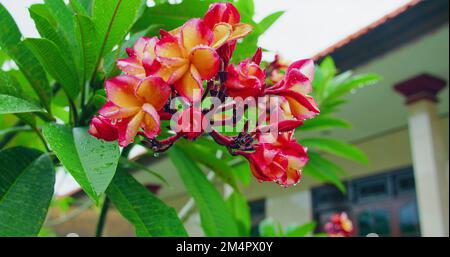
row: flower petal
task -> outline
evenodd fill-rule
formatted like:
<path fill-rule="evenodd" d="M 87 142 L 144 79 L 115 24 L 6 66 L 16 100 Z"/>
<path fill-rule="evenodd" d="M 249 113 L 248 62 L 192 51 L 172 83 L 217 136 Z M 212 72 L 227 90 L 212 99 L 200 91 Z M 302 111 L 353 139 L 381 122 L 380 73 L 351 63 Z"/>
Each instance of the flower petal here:
<path fill-rule="evenodd" d="M 120 70 L 125 73 L 129 75 L 133 75 L 139 77 L 145 77 L 145 70 L 141 61 L 135 56 L 134 56 L 126 58 L 120 59 L 117 60 L 117 65 Z"/>
<path fill-rule="evenodd" d="M 145 136 L 150 139 L 152 139 L 156 137 L 160 132 L 160 117 L 158 113 L 154 107 L 150 104 L 145 103 L 142 107 L 142 109 L 145 113 L 143 120 L 142 127 L 144 131 Z"/>
<path fill-rule="evenodd" d="M 107 102 L 98 112 L 99 112 L 99 114 L 110 119 L 120 119 L 127 118 L 133 116 L 138 112 L 140 108 L 136 106 L 137 107 L 120 107 L 111 102 Z"/>
<path fill-rule="evenodd" d="M 136 94 L 143 99 L 144 102 L 152 105 L 156 110 L 160 110 L 165 104 L 170 96 L 171 90 L 170 86 L 159 77 L 154 77 L 150 76 L 152 77 L 148 77 L 141 81 L 136 91 Z"/>
<path fill-rule="evenodd" d="M 191 49 L 199 45 L 205 45 L 209 46 L 212 45 L 214 39 L 214 35 L 211 29 L 208 28 L 201 19 L 195 18 L 186 22 L 181 29 L 181 36 L 182 44 L 188 53 L 192 50 Z"/>
<path fill-rule="evenodd" d="M 300 120 L 304 120 L 309 119 L 314 117 L 320 112 L 317 106 L 317 104 L 313 98 L 309 96 L 304 96 L 300 94 L 296 94 L 296 97 L 285 96 L 289 103 L 290 108 L 292 113 L 294 117 Z"/>
<path fill-rule="evenodd" d="M 298 70 L 312 82 L 314 78 L 314 61 L 311 59 L 305 59 L 294 62 L 290 65 L 287 70 L 287 74 L 291 71 L 295 69 L 297 69 Z"/>
<path fill-rule="evenodd" d="M 191 64 L 195 66 L 200 75 L 201 79 L 208 80 L 214 77 L 217 73 L 219 69 L 220 65 L 220 61 L 219 57 L 217 53 L 213 48 L 206 46 L 198 46 L 193 48 L 190 55 L 190 60 Z"/>
<path fill-rule="evenodd" d="M 144 116 L 144 112 L 141 111 L 131 118 L 125 119 L 117 123 L 118 128 L 119 140 L 118 138 L 119 144 L 120 146 L 125 147 L 131 143 L 134 139 L 138 132 L 141 126 Z"/>
<path fill-rule="evenodd" d="M 220 47 L 225 43 L 227 42 L 231 35 L 233 30 L 232 26 L 227 23 L 219 23 L 215 25 L 213 29 L 214 37 L 214 42 L 212 46 L 212 47 L 216 49 Z"/>
<path fill-rule="evenodd" d="M 184 74 L 184 75 L 181 79 L 174 83 L 174 86 L 177 91 L 180 95 L 185 97 L 189 99 L 190 101 L 194 101 L 194 90 L 199 90 L 200 96 L 201 97 L 203 90 L 202 80 L 201 80 L 199 72 L 197 70 L 194 65 L 191 65 L 190 70 Z"/>
<path fill-rule="evenodd" d="M 151 39 L 146 37 L 142 37 L 138 39 L 134 45 L 133 49 L 135 54 L 138 59 L 142 60 L 144 57 L 144 53 L 147 45 L 150 40 Z"/>
<path fill-rule="evenodd" d="M 155 56 L 159 58 L 162 63 L 164 59 L 169 58 L 180 58 L 184 55 L 182 55 L 182 50 L 179 45 L 177 38 L 169 35 L 164 37 L 156 43 L 155 48 L 154 46 Z"/>
<path fill-rule="evenodd" d="M 120 107 L 128 107 L 139 106 L 142 104 L 139 100 L 135 95 L 135 89 L 139 82 L 139 79 L 133 76 L 119 76 L 108 80 L 105 83 L 105 87 L 107 95 L 108 100 L 112 102 L 116 105 Z"/>
<path fill-rule="evenodd" d="M 209 28 L 213 28 L 215 24 L 220 23 L 218 22 L 223 22 L 231 24 L 235 24 L 240 22 L 240 15 L 238 11 L 235 6 L 231 3 L 213 3 L 215 4 L 211 4 L 209 8 L 204 17 L 205 25 L 206 23 Z"/>
<path fill-rule="evenodd" d="M 233 25 L 233 32 L 229 40 L 236 40 L 244 37 L 251 33 L 253 31 L 253 27 L 251 25 L 243 23 L 238 23 L 240 24 Z"/>

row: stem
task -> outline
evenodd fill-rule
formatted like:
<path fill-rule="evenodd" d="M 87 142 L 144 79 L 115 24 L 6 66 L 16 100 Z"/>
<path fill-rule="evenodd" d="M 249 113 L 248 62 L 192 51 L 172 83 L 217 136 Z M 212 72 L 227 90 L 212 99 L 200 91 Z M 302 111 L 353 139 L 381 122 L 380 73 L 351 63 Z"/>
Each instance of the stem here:
<path fill-rule="evenodd" d="M 78 115 L 77 108 L 75 103 L 72 99 L 68 98 L 69 99 L 69 103 L 70 107 L 72 113 L 73 123 L 75 126 L 78 124 Z"/>
<path fill-rule="evenodd" d="M 231 142 L 233 142 L 234 138 L 226 136 L 221 134 L 215 130 L 214 130 L 210 132 L 210 134 L 215 141 L 217 143 L 221 145 L 226 146 L 228 147 Z"/>
<path fill-rule="evenodd" d="M 102 237 L 102 235 L 104 227 L 106 220 L 108 209 L 109 211 L 110 201 L 109 199 L 106 195 L 103 203 L 99 218 L 96 229 L 96 233 L 95 236 L 98 237 Z"/>
<path fill-rule="evenodd" d="M 33 124 L 32 128 L 36 133 L 42 142 L 47 152 L 51 152 L 50 148 L 49 148 L 45 139 L 41 131 L 34 125 Z"/>

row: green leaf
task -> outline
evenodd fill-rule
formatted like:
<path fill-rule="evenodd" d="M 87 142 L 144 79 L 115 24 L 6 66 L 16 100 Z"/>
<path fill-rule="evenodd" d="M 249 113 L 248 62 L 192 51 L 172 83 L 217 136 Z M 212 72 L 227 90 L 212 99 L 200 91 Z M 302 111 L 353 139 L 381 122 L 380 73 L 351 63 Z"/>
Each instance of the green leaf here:
<path fill-rule="evenodd" d="M 47 141 L 58 158 L 65 167 L 88 195 L 92 199 L 98 203 L 98 198 L 106 189 L 114 176 L 120 155 L 119 148 L 116 142 L 107 142 L 94 138 L 88 133 L 86 128 L 75 128 L 72 130 L 67 126 L 48 123 L 43 128 L 43 134 Z"/>
<path fill-rule="evenodd" d="M 43 223 L 44 223 L 53 194 L 55 179 L 55 175 L 52 161 L 48 154 L 44 154 L 36 150 L 20 147 L 0 151 L 0 236 L 37 236 Z"/>
<path fill-rule="evenodd" d="M 52 23 L 57 21 L 52 20 L 52 16 L 49 11 L 46 5 L 42 4 L 33 4 L 29 9 L 30 15 L 34 21 L 37 29 L 42 37 L 47 39 L 55 43 L 62 54 L 63 59 L 71 66 L 75 66 L 74 60 L 72 58 L 72 54 L 70 46 L 66 38 L 60 35 L 57 30 L 57 25 Z"/>
<path fill-rule="evenodd" d="M 127 168 L 128 169 L 132 169 L 141 170 L 146 172 L 150 174 L 155 177 L 168 186 L 169 186 L 169 184 L 167 180 L 162 176 L 156 172 L 150 169 L 146 166 L 134 161 L 128 159 L 124 157 L 120 157 L 120 162 L 122 166 Z"/>
<path fill-rule="evenodd" d="M 239 230 L 240 236 L 250 236 L 251 224 L 251 220 L 250 209 L 247 202 L 245 198 L 241 193 L 234 191 L 229 197 L 226 202 L 232 214 L 236 221 Z"/>
<path fill-rule="evenodd" d="M 255 12 L 254 0 L 239 0 L 234 3 L 234 4 L 241 14 L 244 23 L 249 21 L 245 19 L 250 19 L 254 16 Z"/>
<path fill-rule="evenodd" d="M 94 71 L 99 52 L 99 43 L 98 35 L 97 31 L 93 22 L 89 17 L 81 15 L 75 15 L 76 22 L 76 26 L 77 38 L 80 45 L 81 49 L 84 71 L 84 76 L 83 81 L 86 81 L 86 79 L 90 79 Z"/>
<path fill-rule="evenodd" d="M 304 123 L 298 130 L 305 131 L 316 130 L 314 131 L 325 130 L 338 127 L 341 128 L 351 128 L 352 126 L 347 121 L 340 119 L 336 118 L 319 116 L 319 117 L 313 119 L 307 120 Z"/>
<path fill-rule="evenodd" d="M 316 66 L 316 74 L 315 78 L 313 82 L 313 85 L 315 92 L 314 92 L 320 103 L 323 97 L 327 87 L 330 82 L 334 77 L 336 75 L 337 71 L 335 64 L 332 58 L 328 56 L 321 63 L 317 68 Z"/>
<path fill-rule="evenodd" d="M 134 225 L 137 236 L 187 236 L 187 233 L 178 217 L 174 208 L 168 206 L 155 196 L 146 188 L 138 182 L 128 173 L 124 169 L 119 168 L 114 178 L 107 191 L 107 195 L 111 200 L 117 209 L 128 221 Z"/>
<path fill-rule="evenodd" d="M 74 99 L 78 96 L 80 88 L 79 82 L 76 71 L 75 72 L 74 67 L 69 65 L 63 58 L 63 54 L 53 42 L 46 39 L 34 39 L 30 38 L 24 40 L 25 45 L 27 45 L 39 60 L 40 62 L 45 68 L 49 73 L 56 81 L 60 82 L 64 90 L 71 99 Z"/>
<path fill-rule="evenodd" d="M 275 12 L 265 17 L 258 25 L 258 30 L 259 34 L 261 34 L 265 32 L 286 12 L 283 11 L 277 11 L 279 12 Z"/>
<path fill-rule="evenodd" d="M 354 146 L 341 141 L 335 139 L 325 138 L 307 138 L 300 140 L 300 143 L 305 146 L 312 149 L 324 151 L 335 155 L 341 157 L 345 158 L 365 164 L 368 164 L 368 159 L 364 152 L 358 148 Z"/>
<path fill-rule="evenodd" d="M 110 52 L 115 45 L 120 44 L 134 23 L 138 16 L 142 1 L 140 0 L 95 0 L 93 8 L 93 20 L 99 36 L 100 44 L 100 51 L 98 56 L 101 57 Z"/>
<path fill-rule="evenodd" d="M 69 2 L 70 7 L 74 10 L 74 12 L 80 15 L 87 16 L 89 16 L 89 5 L 87 5 L 87 2 L 91 2 L 93 1 L 89 1 L 71 0 Z"/>
<path fill-rule="evenodd" d="M 259 229 L 259 235 L 262 237 L 274 237 L 279 236 L 279 233 L 277 232 L 276 225 L 273 219 L 267 218 L 269 219 L 264 219 L 264 220 L 260 222 L 258 229 Z"/>
<path fill-rule="evenodd" d="M 236 224 L 223 199 L 212 183 L 207 178 L 200 168 L 191 160 L 185 155 L 183 151 L 176 146 L 173 146 L 169 152 L 169 155 L 178 171 L 187 189 L 195 200 L 197 208 L 199 209 L 201 222 L 204 231 L 207 236 L 237 236 L 239 233 Z"/>
<path fill-rule="evenodd" d="M 0 114 L 17 113 L 39 112 L 43 112 L 44 110 L 39 106 L 33 103 L 23 99 L 19 98 L 13 96 L 0 94 Z"/>
<path fill-rule="evenodd" d="M 377 74 L 371 73 L 370 74 L 366 74 L 358 75 L 353 76 L 344 82 L 336 85 L 329 91 L 327 99 L 332 99 L 343 95 L 351 92 L 352 90 L 366 86 L 375 84 L 381 80 L 381 76 Z"/>
<path fill-rule="evenodd" d="M 185 0 L 178 4 L 173 4 L 167 3 L 156 5 L 152 7 L 146 8 L 143 13 L 132 28 L 132 32 L 137 32 L 145 30 L 152 25 L 158 24 L 161 25 L 160 27 L 166 30 L 171 30 L 175 28 L 180 26 L 188 20 L 192 18 L 199 17 L 203 17 L 205 13 L 208 9 L 209 5 L 218 1 L 210 0 L 199 1 L 197 0 Z"/>
<path fill-rule="evenodd" d="M 179 148 L 192 160 L 205 166 L 215 172 L 223 181 L 231 186 L 234 190 L 239 191 L 239 190 L 232 172 L 233 168 L 229 166 L 227 162 L 221 159 L 216 156 L 217 151 L 210 151 L 210 149 L 201 146 L 201 145 L 189 142 L 187 143 L 180 141 L 178 144 Z"/>
<path fill-rule="evenodd" d="M 316 227 L 317 225 L 318 224 L 314 221 L 307 223 L 300 226 L 296 226 L 288 227 L 284 236 L 289 237 L 304 237 L 312 233 Z"/>
<path fill-rule="evenodd" d="M 37 60 L 27 47 L 20 43 L 22 35 L 12 17 L 1 3 L 0 5 L 0 48 L 7 53 L 8 56 L 14 61 L 30 83 L 36 93 L 47 110 L 50 110 L 51 89 L 48 82 L 45 71 L 42 68 Z"/>
<path fill-rule="evenodd" d="M 339 180 L 338 174 L 343 174 L 346 172 L 342 168 L 328 160 L 324 158 L 318 154 L 311 151 L 308 152 L 309 160 L 303 171 L 305 175 L 306 174 L 314 177 L 324 182 L 328 182 L 334 184 L 341 192 L 345 193 L 346 189 L 345 185 Z"/>
<path fill-rule="evenodd" d="M 250 167 L 247 161 L 242 161 L 242 162 L 234 166 L 233 167 L 232 172 L 237 180 L 241 181 L 241 183 L 245 186 L 249 186 L 251 182 L 253 177 L 251 172 Z"/>
<path fill-rule="evenodd" d="M 39 38 L 29 38 L 24 40 L 24 43 L 28 46 L 48 72 L 52 77 L 56 79 L 56 81 L 60 82 L 65 91 L 70 98 L 75 99 L 78 95 L 80 87 L 76 71 L 75 71 L 73 66 L 71 66 L 64 60 L 63 55 L 56 45 L 51 41 L 47 39 Z"/>
<path fill-rule="evenodd" d="M 79 79 L 83 76 L 82 55 L 80 55 L 81 51 L 77 40 L 77 36 L 75 26 L 75 19 L 73 18 L 74 14 L 70 8 L 65 4 L 63 0 L 44 0 L 45 4 L 58 25 L 58 32 L 63 35 L 69 44 L 70 54 L 74 61 L 73 62 L 75 67 L 70 67 L 74 69 L 75 74 Z M 76 82 L 80 83 L 81 79 Z"/>

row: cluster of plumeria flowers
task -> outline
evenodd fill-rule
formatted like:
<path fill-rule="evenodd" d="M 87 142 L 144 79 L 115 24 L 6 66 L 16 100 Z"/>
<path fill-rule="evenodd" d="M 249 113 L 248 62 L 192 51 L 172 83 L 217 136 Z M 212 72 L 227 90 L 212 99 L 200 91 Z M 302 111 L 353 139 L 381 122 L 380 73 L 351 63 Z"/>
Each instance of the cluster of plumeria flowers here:
<path fill-rule="evenodd" d="M 139 38 L 132 49 L 127 49 L 128 58 L 118 59 L 117 64 L 124 74 L 106 81 L 105 86 L 108 101 L 98 112 L 98 116 L 93 117 L 90 126 L 90 135 L 109 141 L 118 140 L 120 146 L 124 147 L 132 143 L 137 135 L 143 136 L 142 144 L 149 147 L 155 152 L 161 152 L 170 148 L 181 137 L 192 141 L 206 132 L 219 144 L 225 146 L 231 154 L 244 156 L 249 162 L 253 174 L 260 181 L 272 181 L 284 186 L 294 185 L 299 182 L 302 169 L 308 161 L 307 150 L 294 140 L 294 130 L 306 120 L 312 118 L 319 113 L 318 105 L 311 96 L 314 65 L 312 60 L 300 60 L 289 65 L 282 63 L 278 57 L 264 69 L 261 66 L 262 52 L 259 48 L 253 57 L 234 65 L 229 63 L 238 41 L 252 32 L 252 25 L 241 23 L 239 11 L 230 3 L 216 3 L 211 5 L 203 19 L 197 18 L 188 21 L 180 27 L 171 31 L 160 30 L 161 37 Z M 162 140 L 156 139 L 161 131 L 161 122 L 165 120 L 170 121 L 170 129 L 174 134 Z M 230 136 L 223 133 L 223 128 L 236 128 L 240 122 L 244 123 L 238 135 Z M 256 117 L 251 123 L 250 110 L 255 110 L 252 115 Z"/>
<path fill-rule="evenodd" d="M 327 234 L 332 237 L 348 237 L 353 235 L 354 231 L 353 223 L 345 212 L 341 212 L 343 213 L 336 213 L 332 215 L 329 221 L 325 224 L 324 229 Z"/>

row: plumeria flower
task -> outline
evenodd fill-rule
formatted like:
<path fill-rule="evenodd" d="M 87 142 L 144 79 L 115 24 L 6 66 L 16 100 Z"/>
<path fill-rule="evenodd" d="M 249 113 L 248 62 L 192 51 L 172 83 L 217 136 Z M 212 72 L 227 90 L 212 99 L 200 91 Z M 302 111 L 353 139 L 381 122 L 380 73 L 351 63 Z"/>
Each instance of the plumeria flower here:
<path fill-rule="evenodd" d="M 91 121 L 90 126 L 88 132 L 92 135 L 100 139 L 102 139 L 106 141 L 114 141 L 118 139 L 118 133 L 117 126 L 112 124 L 112 122 L 110 119 L 100 116 L 94 116 Z"/>
<path fill-rule="evenodd" d="M 137 134 L 142 129 L 144 135 L 149 138 L 154 138 L 160 133 L 160 118 L 158 111 L 162 109 L 170 96 L 171 90 L 169 86 L 160 77 L 148 77 L 142 80 L 132 76 L 126 75 L 113 78 L 107 81 L 105 86 L 107 94 L 108 101 L 99 111 L 100 115 L 111 120 L 113 124 L 117 127 L 119 144 L 121 146 L 126 146 L 132 142 Z M 95 132 L 93 135 L 96 136 Z"/>
<path fill-rule="evenodd" d="M 314 73 L 314 62 L 310 59 L 306 59 L 295 62 L 289 66 L 286 72 L 286 75 L 283 80 L 273 86 L 266 89 L 264 94 L 283 96 L 288 101 L 291 113 L 296 119 L 301 120 L 309 119 L 315 117 L 320 111 L 316 102 L 313 97 L 309 96 L 312 91 L 312 84 Z"/>
<path fill-rule="evenodd" d="M 261 69 L 260 65 L 261 59 L 261 49 L 259 48 L 254 56 L 251 61 L 249 58 L 241 62 L 236 66 L 230 64 L 227 69 L 228 77 L 225 85 L 227 89 L 227 94 L 232 97 L 241 97 L 244 99 L 249 96 L 253 97 L 257 97 L 262 95 L 265 83 L 265 72 Z"/>
<path fill-rule="evenodd" d="M 332 237 L 347 237 L 351 236 L 354 232 L 354 229 L 352 221 L 348 217 L 347 213 L 343 212 L 341 213 L 337 213 L 333 214 L 329 222 L 325 224 L 325 225 L 324 229 L 327 234 Z"/>
<path fill-rule="evenodd" d="M 194 90 L 196 89 L 203 93 L 203 80 L 211 80 L 217 73 L 220 66 L 220 59 L 214 47 L 214 34 L 204 23 L 201 19 L 191 19 L 182 26 L 177 34 L 173 35 L 163 31 L 163 36 L 159 42 L 155 45 L 155 54 L 162 67 L 155 75 L 161 76 L 168 84 L 173 84 L 178 93 L 192 101 L 194 94 Z"/>
<path fill-rule="evenodd" d="M 284 78 L 286 71 L 289 66 L 289 64 L 285 61 L 281 59 L 280 55 L 276 54 L 275 56 L 275 60 L 270 64 L 271 71 L 269 77 L 271 83 L 274 84 L 278 83 L 279 82 Z"/>
<path fill-rule="evenodd" d="M 296 142 L 292 132 L 282 133 L 278 135 L 274 135 L 271 133 L 260 134 L 257 138 L 258 142 L 255 146 L 254 144 L 255 152 L 243 154 L 249 161 L 251 170 L 254 176 L 261 181 L 272 181 L 286 187 L 297 184 L 301 177 L 301 173 L 308 160 L 306 149 Z"/>
<path fill-rule="evenodd" d="M 204 115 L 200 109 L 192 107 L 189 107 L 182 111 L 177 121 L 177 132 L 183 134 L 189 140 L 193 140 L 199 136 L 204 132 L 202 123 Z"/>
<path fill-rule="evenodd" d="M 243 38 L 254 30 L 250 24 L 240 23 L 240 15 L 238 11 L 235 6 L 231 3 L 215 3 L 210 5 L 210 6 L 204 17 L 205 24 L 214 32 L 216 38 L 220 38 L 223 45 L 218 50 L 219 54 L 223 60 L 227 63 L 231 58 L 236 46 L 237 39 Z"/>
<path fill-rule="evenodd" d="M 117 59 L 117 66 L 126 74 L 135 76 L 139 78 L 144 78 L 153 70 L 158 70 L 160 66 L 156 59 L 154 50 L 156 43 L 160 40 L 156 37 L 148 38 L 144 37 L 140 37 L 136 42 L 133 49 L 129 48 L 127 50 L 128 58 Z"/>

